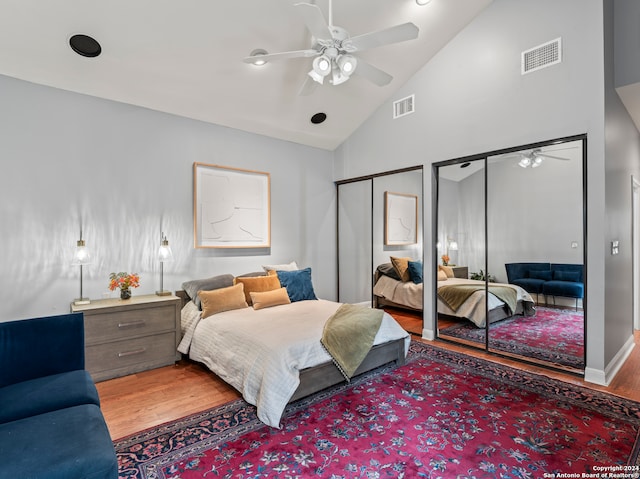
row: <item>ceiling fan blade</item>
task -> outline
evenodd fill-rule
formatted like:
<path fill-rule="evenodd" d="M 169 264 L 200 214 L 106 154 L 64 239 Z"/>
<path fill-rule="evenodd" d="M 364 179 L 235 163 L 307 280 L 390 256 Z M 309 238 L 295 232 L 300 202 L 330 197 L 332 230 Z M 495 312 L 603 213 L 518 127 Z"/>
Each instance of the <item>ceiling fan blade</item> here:
<path fill-rule="evenodd" d="M 317 39 L 323 39 L 321 40 L 331 39 L 332 37 L 328 24 L 319 7 L 316 5 L 305 3 L 298 3 L 293 6 L 298 7 L 298 11 L 301 15 L 311 35 Z"/>
<path fill-rule="evenodd" d="M 310 77 L 308 75 L 299 92 L 300 97 L 301 96 L 306 96 L 312 94 L 316 89 L 319 84 Z"/>
<path fill-rule="evenodd" d="M 314 49 L 308 49 L 304 50 L 300 50 L 261 55 L 257 55 L 245 57 L 243 60 L 246 63 L 253 63 L 257 60 L 270 61 L 274 61 L 293 58 L 304 57 L 312 57 L 317 55 L 321 53 Z"/>
<path fill-rule="evenodd" d="M 357 66 L 353 73 L 366 79 L 379 86 L 384 86 L 390 83 L 393 77 L 387 73 L 365 62 L 358 58 Z"/>
<path fill-rule="evenodd" d="M 560 160 L 568 161 L 571 159 L 567 158 L 549 155 L 545 153 L 539 153 L 536 155 L 545 158 Z"/>
<path fill-rule="evenodd" d="M 363 50 L 378 47 L 384 45 L 401 42 L 414 39 L 418 37 L 419 29 L 415 24 L 409 22 L 384 29 L 352 37 L 348 42 L 358 50 Z"/>

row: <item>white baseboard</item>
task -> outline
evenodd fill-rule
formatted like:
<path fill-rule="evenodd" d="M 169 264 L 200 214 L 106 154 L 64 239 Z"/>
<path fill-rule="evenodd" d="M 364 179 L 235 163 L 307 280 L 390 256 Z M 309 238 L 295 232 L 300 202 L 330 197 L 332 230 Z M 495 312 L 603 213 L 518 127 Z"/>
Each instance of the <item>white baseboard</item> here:
<path fill-rule="evenodd" d="M 432 330 L 427 329 L 423 329 L 422 332 L 422 338 L 428 340 L 432 341 L 435 340 L 435 332 Z"/>
<path fill-rule="evenodd" d="M 604 370 L 605 371 L 591 368 L 585 368 L 585 381 L 603 386 L 608 386 L 611 382 L 631 353 L 635 345 L 635 341 L 633 335 L 632 335 L 614 357 Z"/>

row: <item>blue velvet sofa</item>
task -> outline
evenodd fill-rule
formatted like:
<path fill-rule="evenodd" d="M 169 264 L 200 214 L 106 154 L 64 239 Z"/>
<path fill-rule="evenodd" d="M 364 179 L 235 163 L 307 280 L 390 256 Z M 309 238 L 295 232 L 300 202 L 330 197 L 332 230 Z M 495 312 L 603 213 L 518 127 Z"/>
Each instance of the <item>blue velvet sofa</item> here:
<path fill-rule="evenodd" d="M 118 468 L 113 444 L 101 411 L 97 390 L 89 374 L 84 368 L 84 322 L 82 313 L 64 315 L 0 323 L 0 479 L 23 479 L 118 478 Z"/>
<path fill-rule="evenodd" d="M 505 264 L 508 282 L 519 286 L 530 293 L 541 294 L 545 295 L 545 304 L 548 296 L 553 296 L 555 306 L 555 296 L 575 299 L 577 310 L 578 300 L 584 298 L 584 284 L 583 280 L 584 272 L 583 264 L 566 264 L 544 263 L 534 262 L 536 263 L 511 263 Z"/>

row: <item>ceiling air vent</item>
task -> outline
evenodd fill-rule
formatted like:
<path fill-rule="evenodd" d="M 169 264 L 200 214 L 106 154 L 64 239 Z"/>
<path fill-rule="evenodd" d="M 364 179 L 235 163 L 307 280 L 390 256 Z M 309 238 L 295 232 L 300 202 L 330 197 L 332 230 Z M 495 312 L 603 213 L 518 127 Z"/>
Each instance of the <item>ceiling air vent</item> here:
<path fill-rule="evenodd" d="M 556 39 L 523 52 L 522 51 L 521 68 L 522 75 L 562 62 L 561 45 L 561 38 Z"/>
<path fill-rule="evenodd" d="M 415 112 L 415 95 L 412 95 L 393 102 L 393 118 L 395 119 L 409 114 Z"/>

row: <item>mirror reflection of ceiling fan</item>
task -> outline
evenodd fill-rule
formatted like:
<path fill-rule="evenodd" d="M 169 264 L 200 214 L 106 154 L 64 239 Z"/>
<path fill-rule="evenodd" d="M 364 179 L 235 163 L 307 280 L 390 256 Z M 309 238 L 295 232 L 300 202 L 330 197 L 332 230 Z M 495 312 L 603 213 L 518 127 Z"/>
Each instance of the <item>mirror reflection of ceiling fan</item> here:
<path fill-rule="evenodd" d="M 352 37 L 344 28 L 332 24 L 332 0 L 329 0 L 329 12 L 327 21 L 317 5 L 306 3 L 298 3 L 294 5 L 302 17 L 308 30 L 312 34 L 311 47 L 307 49 L 269 54 L 263 51 L 255 52 L 242 60 L 247 63 L 262 64 L 269 61 L 303 57 L 313 58 L 311 68 L 300 92 L 301 95 L 309 94 L 327 78 L 329 83 L 336 85 L 346 82 L 352 74 L 360 75 L 378 86 L 384 86 L 390 83 L 393 77 L 385 72 L 355 56 L 354 53 L 368 49 L 418 38 L 419 28 L 414 24 L 409 22 L 384 29 Z"/>
<path fill-rule="evenodd" d="M 527 153 L 520 152 L 512 155 L 507 155 L 501 158 L 504 159 L 518 159 L 518 166 L 525 168 L 536 168 L 542 164 L 545 159 L 549 159 L 566 161 L 570 161 L 570 158 L 561 157 L 559 156 L 551 155 L 541 149 L 534 149 Z"/>

